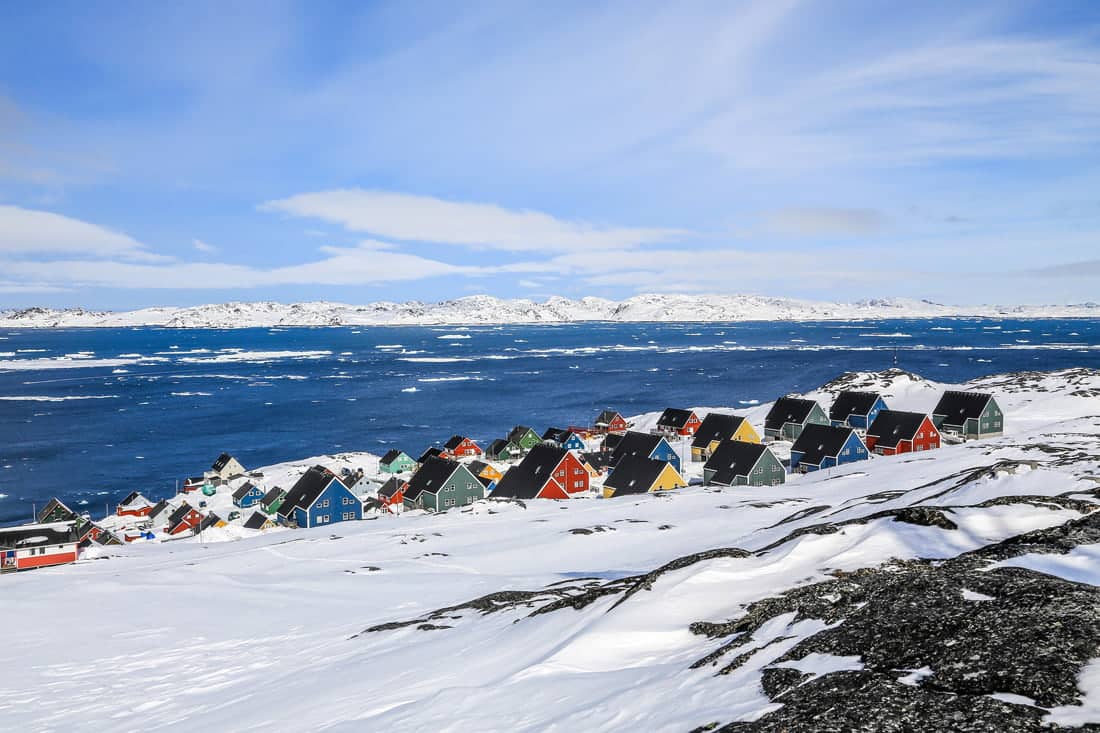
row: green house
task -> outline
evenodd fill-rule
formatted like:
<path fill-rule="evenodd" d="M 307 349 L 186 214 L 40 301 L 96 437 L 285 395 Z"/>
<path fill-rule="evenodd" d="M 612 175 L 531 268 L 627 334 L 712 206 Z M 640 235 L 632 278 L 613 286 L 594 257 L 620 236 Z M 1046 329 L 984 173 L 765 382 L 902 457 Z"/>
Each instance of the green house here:
<path fill-rule="evenodd" d="M 404 452 L 396 449 L 391 449 L 380 459 L 379 470 L 385 473 L 392 474 L 401 473 L 415 469 L 416 465 L 416 461 Z"/>
<path fill-rule="evenodd" d="M 61 501 L 55 497 L 50 500 L 43 509 L 39 511 L 36 518 L 38 523 L 42 524 L 65 521 L 70 521 L 78 519 L 78 515 Z"/>
<path fill-rule="evenodd" d="M 769 447 L 762 444 L 735 440 L 727 440 L 720 443 L 704 465 L 704 484 L 709 485 L 732 486 L 772 486 L 785 483 L 786 472 L 782 464 Z"/>
<path fill-rule="evenodd" d="M 980 438 L 1001 435 L 1004 429 L 1004 417 L 1003 412 L 992 395 L 965 391 L 945 391 L 932 413 L 933 424 L 942 432 L 957 434 L 965 438 Z"/>
<path fill-rule="evenodd" d="M 286 491 L 279 487 L 274 487 L 266 493 L 259 503 L 261 509 L 266 513 L 270 515 L 276 514 L 282 505 L 287 495 Z"/>
<path fill-rule="evenodd" d="M 529 427 L 520 425 L 516 425 L 510 432 L 507 437 L 508 441 L 518 446 L 523 453 L 527 453 L 535 446 L 541 444 L 541 437 Z"/>
<path fill-rule="evenodd" d="M 485 496 L 485 487 L 477 477 L 464 465 L 454 461 L 437 457 L 433 457 L 428 459 L 410 479 L 404 493 L 404 503 L 407 508 L 416 508 L 434 511 L 444 511 L 451 508 L 472 504 Z"/>
<path fill-rule="evenodd" d="M 507 439 L 495 439 L 489 444 L 485 450 L 485 455 L 487 459 L 497 461 L 509 461 L 520 457 L 523 452 L 519 446 Z"/>
<path fill-rule="evenodd" d="M 805 426 L 809 424 L 830 425 L 831 423 L 828 416 L 823 409 L 815 400 L 803 399 L 791 397 L 783 397 L 775 402 L 765 419 L 764 426 L 764 433 L 766 438 L 794 441 L 798 438 Z"/>

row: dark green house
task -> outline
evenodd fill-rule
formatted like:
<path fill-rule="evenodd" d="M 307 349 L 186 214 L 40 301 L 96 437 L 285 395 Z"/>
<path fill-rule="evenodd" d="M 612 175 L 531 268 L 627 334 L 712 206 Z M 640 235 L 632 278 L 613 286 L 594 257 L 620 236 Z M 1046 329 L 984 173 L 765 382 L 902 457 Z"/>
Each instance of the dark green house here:
<path fill-rule="evenodd" d="M 966 438 L 981 438 L 1002 435 L 1004 427 L 1004 417 L 1003 412 L 992 395 L 965 391 L 945 391 L 932 413 L 933 424 L 943 433 L 953 433 Z"/>
<path fill-rule="evenodd" d="M 489 444 L 485 450 L 485 455 L 487 459 L 495 461 L 509 461 L 520 457 L 523 452 L 519 446 L 507 439 L 495 439 Z"/>
<path fill-rule="evenodd" d="M 481 481 L 464 465 L 452 460 L 435 457 L 428 459 L 410 479 L 404 491 L 404 503 L 407 508 L 418 508 L 433 511 L 444 511 L 451 508 L 469 505 L 485 497 L 485 488 Z"/>
<path fill-rule="evenodd" d="M 762 444 L 743 441 L 728 440 L 720 443 L 704 465 L 704 483 L 708 485 L 735 486 L 772 486 L 784 483 L 786 472 L 782 464 L 769 447 Z"/>
<path fill-rule="evenodd" d="M 518 446 L 523 453 L 527 453 L 535 446 L 541 444 L 542 440 L 540 436 L 528 426 L 517 425 L 510 432 L 507 437 L 508 441 Z"/>
<path fill-rule="evenodd" d="M 809 424 L 830 425 L 829 417 L 818 403 L 813 400 L 790 397 L 781 397 L 772 407 L 765 419 L 764 428 L 764 434 L 766 438 L 794 441 L 798 438 L 805 426 Z"/>
<path fill-rule="evenodd" d="M 276 514 L 287 496 L 287 492 L 283 489 L 279 487 L 274 487 L 266 493 L 259 503 L 261 509 L 266 513 L 270 515 Z"/>

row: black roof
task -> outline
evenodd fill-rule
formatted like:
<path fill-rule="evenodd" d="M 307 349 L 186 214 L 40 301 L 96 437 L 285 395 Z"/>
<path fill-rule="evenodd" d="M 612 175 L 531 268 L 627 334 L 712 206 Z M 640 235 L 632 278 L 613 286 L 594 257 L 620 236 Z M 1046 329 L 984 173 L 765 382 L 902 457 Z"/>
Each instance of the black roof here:
<path fill-rule="evenodd" d="M 149 517 L 150 519 L 154 519 L 159 516 L 162 512 L 171 507 L 171 506 L 167 500 L 160 500 L 153 508 L 150 512 Z"/>
<path fill-rule="evenodd" d="M 461 468 L 461 464 L 455 461 L 438 457 L 430 457 L 410 479 L 405 491 L 405 497 L 410 500 L 415 500 L 420 494 L 425 492 L 435 494 L 457 470 Z"/>
<path fill-rule="evenodd" d="M 492 456 L 496 456 L 502 453 L 510 444 L 514 445 L 510 439 L 494 439 L 488 446 L 486 453 Z"/>
<path fill-rule="evenodd" d="M 617 463 L 604 483 L 605 487 L 614 489 L 614 495 L 637 494 L 647 493 L 668 463 L 642 456 L 626 456 Z"/>
<path fill-rule="evenodd" d="M 240 486 L 237 490 L 233 492 L 232 497 L 235 500 L 242 500 L 255 486 L 250 482 L 247 481 Z"/>
<path fill-rule="evenodd" d="M 250 517 L 245 522 L 243 526 L 250 529 L 261 529 L 269 520 L 264 514 L 258 511 L 254 511 Z"/>
<path fill-rule="evenodd" d="M 533 447 L 519 464 L 509 469 L 500 480 L 493 492 L 492 496 L 522 499 L 531 499 L 536 497 L 557 466 L 569 454 L 566 449 L 551 445 L 541 444 Z"/>
<path fill-rule="evenodd" d="M 765 428 L 773 430 L 779 430 L 787 423 L 803 424 L 806 420 L 817 403 L 813 400 L 790 397 L 783 397 L 778 399 L 769 412 L 765 419 Z"/>
<path fill-rule="evenodd" d="M 716 449 L 704 465 L 704 469 L 714 471 L 711 481 L 718 484 L 732 485 L 736 477 L 741 476 L 747 477 L 764 452 L 769 449 L 765 446 L 760 444 L 734 440 L 724 440 Z"/>
<path fill-rule="evenodd" d="M 900 440 L 912 440 L 927 416 L 923 413 L 889 410 L 881 410 L 868 429 L 867 435 L 877 438 L 877 445 L 885 447 L 895 447 Z"/>
<path fill-rule="evenodd" d="M 193 509 L 187 502 L 184 502 L 171 513 L 167 521 L 167 525 L 170 527 L 174 527 L 180 523 Z"/>
<path fill-rule="evenodd" d="M 675 408 L 666 408 L 659 417 L 657 423 L 658 427 L 674 428 L 678 429 L 683 428 L 694 413 L 690 410 Z"/>
<path fill-rule="evenodd" d="M 580 458 L 598 470 L 610 466 L 613 462 L 613 458 L 611 452 L 599 451 L 581 452 Z"/>
<path fill-rule="evenodd" d="M 267 506 L 279 499 L 280 495 L 285 496 L 287 492 L 280 487 L 276 486 L 268 491 L 261 500 L 262 505 Z"/>
<path fill-rule="evenodd" d="M 664 438 L 659 435 L 629 431 L 622 436 L 613 449 L 613 460 L 617 461 L 627 456 L 639 456 L 648 458 Z"/>
<path fill-rule="evenodd" d="M 520 444 L 520 440 L 529 432 L 533 432 L 532 429 L 524 425 L 517 425 L 510 431 L 507 437 L 510 441 L 518 445 Z"/>
<path fill-rule="evenodd" d="M 212 470 L 218 472 L 224 469 L 225 467 L 233 458 L 230 454 L 222 452 L 212 466 Z"/>
<path fill-rule="evenodd" d="M 199 530 L 202 531 L 210 528 L 216 526 L 218 522 L 222 521 L 220 517 L 211 511 L 200 521 Z"/>
<path fill-rule="evenodd" d="M 623 433 L 609 433 L 604 438 L 601 445 L 601 450 L 606 451 L 614 451 L 618 446 L 622 440 L 625 434 Z"/>
<path fill-rule="evenodd" d="M 391 449 L 380 459 L 380 464 L 385 465 L 389 464 L 393 462 L 399 458 L 402 453 L 399 449 Z"/>
<path fill-rule="evenodd" d="M 481 472 L 490 467 L 488 463 L 480 460 L 475 460 L 468 463 L 467 467 L 475 476 L 479 476 Z"/>
<path fill-rule="evenodd" d="M 596 420 L 596 426 L 608 426 L 617 417 L 621 417 L 620 413 L 614 410 L 606 409 L 599 414 Z"/>
<path fill-rule="evenodd" d="M 803 430 L 792 446 L 792 451 L 798 451 L 802 453 L 801 463 L 812 465 L 819 465 L 825 457 L 837 457 L 850 436 L 854 431 L 848 427 L 835 427 L 830 425 L 808 424 Z"/>
<path fill-rule="evenodd" d="M 319 465 L 315 465 L 306 471 L 288 492 L 286 498 L 279 508 L 278 513 L 283 516 L 289 516 L 295 508 L 310 506 L 332 481 L 338 479 L 333 472 Z"/>
<path fill-rule="evenodd" d="M 962 391 L 945 391 L 934 410 L 932 414 L 945 416 L 944 422 L 950 425 L 961 425 L 968 419 L 978 419 L 993 395 L 987 394 Z"/>
<path fill-rule="evenodd" d="M 430 458 L 441 456 L 442 452 L 441 448 L 430 447 L 422 453 L 417 462 L 424 465 Z"/>
<path fill-rule="evenodd" d="M 380 486 L 377 492 L 378 496 L 383 496 L 391 499 L 402 487 L 405 483 L 405 481 L 395 476 L 393 476 Z"/>
<path fill-rule="evenodd" d="M 691 447 L 706 448 L 712 441 L 722 441 L 731 439 L 744 421 L 744 417 L 711 412 L 703 419 L 695 434 Z"/>
<path fill-rule="evenodd" d="M 454 450 L 458 448 L 466 438 L 465 436 L 455 434 L 444 444 L 444 448 L 448 450 Z"/>
<path fill-rule="evenodd" d="M 562 442 L 567 439 L 570 431 L 563 429 L 553 427 L 549 427 L 540 438 L 544 441 Z"/>
<path fill-rule="evenodd" d="M 140 492 L 134 491 L 129 494 L 120 502 L 120 506 L 125 506 L 135 501 L 140 498 L 144 499 Z"/>
<path fill-rule="evenodd" d="M 58 522 L 54 523 L 25 525 L 7 528 L 0 528 L 0 548 L 13 549 L 24 549 L 36 547 L 77 542 L 78 537 L 75 525 L 71 522 Z"/>
<path fill-rule="evenodd" d="M 842 391 L 837 396 L 830 409 L 829 416 L 831 420 L 844 421 L 851 415 L 865 416 L 869 414 L 876 402 L 880 397 L 879 393 L 860 391 Z"/>

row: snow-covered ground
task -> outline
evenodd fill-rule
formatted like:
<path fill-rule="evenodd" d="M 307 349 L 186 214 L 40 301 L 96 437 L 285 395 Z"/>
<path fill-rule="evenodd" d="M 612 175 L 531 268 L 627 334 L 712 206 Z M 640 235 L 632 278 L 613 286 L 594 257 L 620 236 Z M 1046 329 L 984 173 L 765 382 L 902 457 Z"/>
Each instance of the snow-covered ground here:
<path fill-rule="evenodd" d="M 584 321 L 650 322 L 798 321 L 952 317 L 959 316 L 1037 318 L 1095 317 L 1100 314 L 1100 304 L 1028 306 L 955 306 L 910 299 L 878 299 L 847 303 L 833 303 L 749 295 L 694 295 L 646 294 L 619 301 L 590 297 L 575 299 L 552 297 L 542 303 L 526 299 L 503 299 L 481 294 L 436 303 L 408 302 L 377 302 L 363 305 L 317 302 L 286 304 L 271 302 L 236 302 L 188 307 L 155 307 L 126 312 L 103 312 L 78 308 L 61 310 L 42 308 L 0 311 L 0 327 L 111 327 L 160 326 L 178 328 L 229 328 L 294 326 L 562 323 Z"/>
<path fill-rule="evenodd" d="M 735 620 L 751 603 L 843 573 L 910 558 L 950 558 L 1028 531 L 1076 520 L 1093 503 L 1100 446 L 1100 372 L 1075 371 L 993 376 L 962 386 L 993 391 L 1006 413 L 1006 436 L 915 455 L 882 458 L 797 478 L 780 487 L 723 489 L 695 486 L 661 495 L 567 501 L 491 502 L 436 515 L 413 512 L 310 530 L 276 530 L 250 536 L 237 527 L 217 536 L 96 550 L 78 564 L 0 578 L 0 728 L 15 730 L 385 730 L 389 731 L 686 730 L 714 721 L 752 720 L 780 707 L 761 687 L 761 675 L 773 663 L 817 677 L 862 669 L 861 658 L 817 654 L 782 662 L 785 651 L 831 626 L 828 621 L 782 614 L 751 633 L 747 661 L 724 675 L 692 664 L 725 643 L 691 631 L 693 622 Z M 903 372 L 849 375 L 810 394 L 818 398 L 850 386 L 881 389 L 894 408 L 929 410 L 944 387 Z M 1061 558 L 1025 554 L 1008 564 L 1095 584 L 1095 549 L 1085 546 Z M 1085 666 L 1078 683 L 1088 704 L 1053 710 L 1051 721 L 1098 722 L 1096 666 Z M 367 454 L 350 454 L 264 467 L 265 478 L 288 480 L 313 462 L 375 470 Z M 940 509 L 955 529 L 894 520 L 889 511 L 916 506 Z M 641 583 L 625 580 L 694 553 L 708 553 L 677 564 Z M 932 670 L 898 670 L 909 685 L 936 673 Z M 759 426 L 767 404 L 743 413 Z M 1077 496 L 1080 506 L 1043 498 Z M 656 415 L 634 418 L 643 430 Z M 557 601 L 558 610 L 531 613 Z"/>

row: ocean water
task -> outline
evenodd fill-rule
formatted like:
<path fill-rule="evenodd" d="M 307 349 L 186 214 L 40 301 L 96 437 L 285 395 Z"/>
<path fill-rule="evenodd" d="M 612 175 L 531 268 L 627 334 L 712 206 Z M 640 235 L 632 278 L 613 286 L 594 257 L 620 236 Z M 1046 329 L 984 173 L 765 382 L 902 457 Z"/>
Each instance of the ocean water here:
<path fill-rule="evenodd" d="M 899 366 L 936 380 L 956 382 L 995 372 L 1100 365 L 1100 325 L 1097 321 L 940 319 L 843 323 L 595 324 L 525 326 L 183 330 L 150 328 L 0 331 L 0 524 L 28 519 L 32 508 L 56 495 L 97 515 L 135 488 L 156 499 L 173 493 L 177 479 L 203 471 L 222 450 L 232 452 L 248 467 L 332 452 L 401 448 L 413 456 L 459 432 L 486 443 L 521 422 L 541 431 L 549 425 L 588 424 L 602 408 L 611 407 L 628 415 L 674 406 L 750 406 L 787 392 L 811 389 L 847 371 L 889 368 L 896 352 Z"/>

